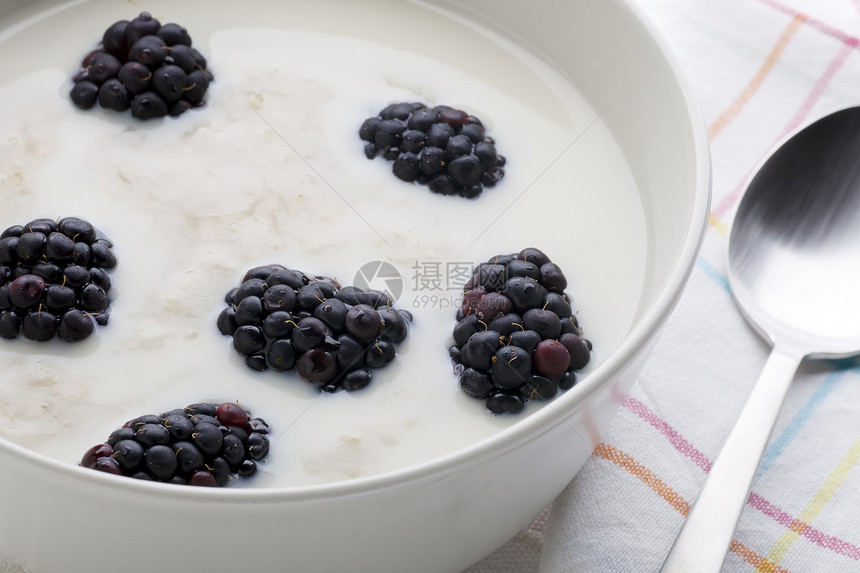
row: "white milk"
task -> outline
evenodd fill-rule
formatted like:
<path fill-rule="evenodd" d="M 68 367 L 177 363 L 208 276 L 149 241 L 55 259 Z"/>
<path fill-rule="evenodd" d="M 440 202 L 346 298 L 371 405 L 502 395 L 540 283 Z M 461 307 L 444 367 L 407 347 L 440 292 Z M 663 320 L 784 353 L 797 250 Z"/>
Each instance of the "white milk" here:
<path fill-rule="evenodd" d="M 0 61 L 5 69 L 0 85 L 0 228 L 42 217 L 81 216 L 112 238 L 121 263 L 112 275 L 114 296 L 111 323 L 82 344 L 0 341 L 0 437 L 72 464 L 127 419 L 200 401 L 237 401 L 271 424 L 273 442 L 268 460 L 251 487 L 306 485 L 371 475 L 426 461 L 485 439 L 542 407 L 531 401 L 523 415 L 495 417 L 460 391 L 447 356 L 463 267 L 529 246 L 541 248 L 566 271 L 584 332 L 595 344 L 594 364 L 617 348 L 630 326 L 643 279 L 647 249 L 644 216 L 633 179 L 618 146 L 594 109 L 548 64 L 491 28 L 416 2 L 254 2 L 212 1 L 125 3 L 95 0 L 76 3 L 0 33 Z M 405 287 L 397 306 L 414 312 L 415 322 L 393 365 L 375 373 L 372 386 L 355 393 L 322 394 L 294 374 L 249 371 L 214 325 L 225 295 L 251 266 L 272 262 L 352 283 L 361 265 L 386 260 L 398 268 Z M 68 101 L 69 77 L 111 22 L 135 17 L 141 9 L 186 26 L 215 76 L 205 109 L 146 123 L 106 110 L 79 111 Z M 508 161 L 506 178 L 475 200 L 441 196 L 394 178 L 385 159 L 366 160 L 357 132 L 362 121 L 395 100 L 459 106 L 481 118 Z"/>

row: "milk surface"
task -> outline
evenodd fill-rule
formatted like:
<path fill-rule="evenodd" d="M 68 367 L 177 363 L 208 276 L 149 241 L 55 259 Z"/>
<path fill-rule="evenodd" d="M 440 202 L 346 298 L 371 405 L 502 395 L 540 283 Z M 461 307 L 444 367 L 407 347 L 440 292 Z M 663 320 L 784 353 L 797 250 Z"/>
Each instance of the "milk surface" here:
<path fill-rule="evenodd" d="M 596 346 L 589 372 L 618 347 L 632 323 L 645 271 L 647 248 L 644 216 L 637 190 L 622 153 L 597 112 L 553 66 L 489 23 L 419 2 L 255 1 L 120 2 L 74 1 L 20 22 L 0 23 L 0 214 L 0 229 L 41 217 L 80 216 L 112 238 L 120 262 L 113 274 L 111 322 L 82 344 L 0 340 L 0 437 L 70 464 L 128 419 L 201 401 L 236 401 L 270 423 L 272 452 L 248 487 L 287 487 L 352 479 L 407 467 L 480 442 L 546 405 L 532 400 L 522 415 L 495 417 L 460 391 L 447 354 L 466 270 L 492 256 L 538 246 L 564 269 L 584 333 Z M 274 262 L 353 285 L 358 274 L 377 288 L 403 289 L 396 304 L 416 316 L 408 340 L 398 347 L 395 363 L 375 372 L 371 386 L 355 393 L 323 394 L 293 373 L 251 372 L 214 325 L 225 295 L 251 266 Z M 80 111 L 69 102 L 70 76 L 112 22 L 135 17 L 143 9 L 162 21 L 185 25 L 215 76 L 205 108 L 147 123 L 101 109 Z M 397 100 L 457 106 L 479 117 L 508 161 L 506 178 L 475 200 L 433 195 L 426 187 L 398 181 L 385 159 L 366 160 L 357 132 L 363 120 Z M 383 261 L 399 272 L 386 280 L 372 272 Z"/>

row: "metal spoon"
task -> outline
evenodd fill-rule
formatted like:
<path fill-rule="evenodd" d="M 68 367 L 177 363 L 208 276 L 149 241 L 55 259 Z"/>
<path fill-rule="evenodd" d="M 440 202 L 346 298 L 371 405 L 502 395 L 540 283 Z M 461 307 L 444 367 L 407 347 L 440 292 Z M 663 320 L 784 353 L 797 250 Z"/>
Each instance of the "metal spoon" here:
<path fill-rule="evenodd" d="M 764 162 L 749 183 L 737 208 L 728 240 L 728 279 L 737 304 L 755 329 L 774 346 L 738 420 L 711 469 L 702 490 L 664 564 L 662 573 L 716 573 L 720 570 L 785 394 L 803 358 L 840 358 L 860 353 L 860 107 L 852 107 L 827 115 L 792 135 Z"/>

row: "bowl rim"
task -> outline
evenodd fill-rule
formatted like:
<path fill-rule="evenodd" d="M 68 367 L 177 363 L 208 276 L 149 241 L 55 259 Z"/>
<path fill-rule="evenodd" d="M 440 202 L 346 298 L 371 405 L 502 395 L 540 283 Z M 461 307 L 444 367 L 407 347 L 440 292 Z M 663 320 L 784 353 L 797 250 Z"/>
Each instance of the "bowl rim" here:
<path fill-rule="evenodd" d="M 100 486 L 99 491 L 104 492 L 106 488 L 126 492 L 137 490 L 138 495 L 156 495 L 160 498 L 180 498 L 186 502 L 207 503 L 211 500 L 246 503 L 265 502 L 287 503 L 325 499 L 329 500 L 400 487 L 418 481 L 436 479 L 450 470 L 485 463 L 566 422 L 566 417 L 576 412 L 589 397 L 611 384 L 611 379 L 649 343 L 653 333 L 666 321 L 679 300 L 694 267 L 707 229 L 712 187 L 711 161 L 706 128 L 696 99 L 678 62 L 658 29 L 632 0 L 616 0 L 648 34 L 671 71 L 684 104 L 685 115 L 692 130 L 696 185 L 691 215 L 683 244 L 672 270 L 651 307 L 639 320 L 621 346 L 570 390 L 539 410 L 487 438 L 444 455 L 399 469 L 357 478 L 312 485 L 263 488 L 181 488 L 168 484 L 129 479 L 70 464 L 33 451 L 0 437 L 0 453 L 20 458 L 31 466 L 61 477 L 67 483 L 80 481 L 80 487 Z"/>

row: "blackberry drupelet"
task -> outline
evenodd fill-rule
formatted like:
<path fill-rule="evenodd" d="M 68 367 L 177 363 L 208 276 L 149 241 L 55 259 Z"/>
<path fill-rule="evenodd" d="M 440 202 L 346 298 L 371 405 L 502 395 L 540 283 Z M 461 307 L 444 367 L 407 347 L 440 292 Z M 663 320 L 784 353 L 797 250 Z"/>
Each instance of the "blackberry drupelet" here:
<path fill-rule="evenodd" d="M 101 46 L 86 56 L 78 73 L 74 76 L 70 96 L 74 104 L 81 109 L 90 109 L 98 103 L 101 107 L 122 112 L 129 110 L 132 116 L 141 120 L 180 115 L 189 109 L 203 106 L 208 86 L 215 79 L 206 68 L 206 60 L 193 45 L 187 29 L 175 23 L 162 24 L 145 11 L 131 21 L 123 20 L 113 23 L 103 34 Z"/>
<path fill-rule="evenodd" d="M 64 341 L 73 342 L 84 340 L 94 332 L 95 324 L 106 325 L 110 311 L 110 272 L 118 264 L 110 242 L 101 236 L 89 222 L 75 216 L 57 220 L 37 219 L 25 225 L 14 225 L 3 231 L 0 243 L 0 338 L 17 338 L 19 334 L 33 341 L 47 341 L 57 336 Z"/>
<path fill-rule="evenodd" d="M 591 357 L 591 343 L 582 336 L 578 321 L 572 309 L 571 299 L 564 291 L 568 283 L 561 269 L 538 249 L 530 248 L 514 254 L 497 256 L 475 267 L 473 275 L 464 287 L 463 302 L 458 312 L 458 321 L 453 331 L 454 344 L 449 350 L 462 392 L 474 398 L 484 400 L 488 409 L 495 414 L 516 414 L 523 410 L 529 399 L 550 400 L 561 390 L 567 390 L 576 383 L 576 372 L 587 365 Z"/>
<path fill-rule="evenodd" d="M 92 447 L 83 455 L 80 466 L 130 477 L 167 483 L 215 487 L 227 485 L 231 480 L 252 475 L 269 450 L 268 426 L 263 419 L 254 417 L 237 403 L 200 403 L 158 414 L 138 417 L 113 432 L 104 443 Z"/>
<path fill-rule="evenodd" d="M 392 170 L 395 176 L 404 181 L 424 184 L 434 193 L 471 198 L 477 197 L 485 187 L 494 187 L 504 176 L 505 158 L 497 153 L 494 140 L 488 137 L 480 120 L 464 111 L 442 105 L 431 108 L 422 103 L 401 102 L 387 106 L 377 116 L 366 119 L 359 129 L 359 138 L 365 142 L 365 154 L 370 160 L 380 155 L 393 162 Z M 85 98 L 85 92 L 77 97 Z"/>
<path fill-rule="evenodd" d="M 396 345 L 406 340 L 412 317 L 411 313 L 393 308 L 391 299 L 383 292 L 340 285 L 330 278 L 314 276 L 278 265 L 264 265 L 247 270 L 239 287 L 229 290 L 225 297 L 226 307 L 219 314 L 215 324 L 221 333 L 232 338 L 233 348 L 245 358 L 246 365 L 254 370 L 295 371 L 302 378 L 318 386 L 321 391 L 357 390 L 370 384 L 373 370 L 382 368 L 395 359 Z"/>

